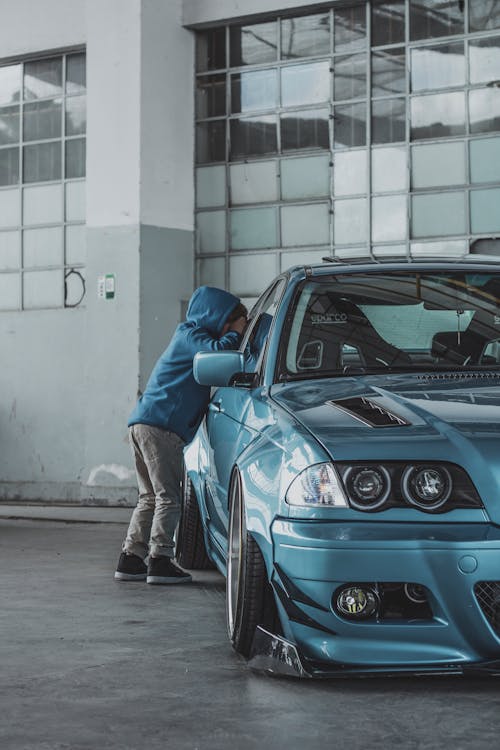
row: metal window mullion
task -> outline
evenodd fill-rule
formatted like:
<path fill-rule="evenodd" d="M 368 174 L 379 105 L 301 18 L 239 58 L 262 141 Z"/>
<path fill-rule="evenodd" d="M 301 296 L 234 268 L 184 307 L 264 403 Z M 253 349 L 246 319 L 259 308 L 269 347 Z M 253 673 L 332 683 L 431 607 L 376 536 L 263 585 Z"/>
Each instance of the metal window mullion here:
<path fill-rule="evenodd" d="M 365 119 L 366 135 L 365 141 L 366 147 L 366 179 L 367 223 L 367 246 L 369 257 L 374 258 L 372 246 L 372 192 L 371 147 L 371 110 L 372 112 L 371 99 L 372 82 L 371 73 L 371 21 L 370 2 L 367 2 L 365 10 L 366 14 L 366 103 Z"/>
<path fill-rule="evenodd" d="M 24 74 L 25 62 L 23 61 L 21 65 L 20 107 L 20 135 L 19 150 L 19 189 L 20 211 L 20 271 L 19 275 L 20 289 L 20 310 L 25 310 L 24 301 Z"/>
<path fill-rule="evenodd" d="M 277 65 L 276 69 L 277 81 L 277 101 L 275 107 L 275 116 L 276 138 L 277 155 L 275 162 L 277 169 L 277 189 L 278 203 L 276 207 L 276 230 L 277 234 L 276 241 L 277 250 L 275 253 L 276 262 L 279 263 L 278 273 L 281 269 L 282 231 L 282 213 L 281 206 L 282 200 L 281 177 L 281 161 L 282 155 L 281 132 L 282 89 L 282 78 L 281 74 L 283 63 L 281 51 L 282 51 L 282 20 L 279 16 L 276 21 L 277 47 Z"/>
<path fill-rule="evenodd" d="M 62 264 L 64 269 L 66 262 L 66 209 L 65 211 L 66 184 L 65 180 L 66 176 L 66 90 L 66 55 L 62 55 L 62 96 L 61 119 L 61 172 L 62 188 L 61 192 L 62 210 L 63 251 Z M 63 280 L 63 308 L 66 303 L 65 285 Z M 63 278 L 64 280 L 64 271 Z"/>
<path fill-rule="evenodd" d="M 471 140 L 470 123 L 469 93 L 471 85 L 470 80 L 470 45 L 467 35 L 464 39 L 465 71 L 465 84 L 464 88 L 465 106 L 465 136 L 464 140 L 465 150 L 465 179 L 466 183 L 464 196 L 466 203 L 466 232 L 468 239 L 468 250 L 470 253 L 471 237 L 472 232 L 471 223 L 471 186 L 470 163 L 470 144 Z M 466 3 L 466 25 L 465 27 L 468 31 L 468 3 Z"/>
<path fill-rule="evenodd" d="M 335 251 L 335 237 L 334 232 L 335 216 L 335 212 L 334 173 L 335 168 L 334 147 L 334 129 L 335 125 L 334 118 L 334 43 L 334 12 L 332 7 L 329 12 L 330 28 L 330 67 L 331 71 L 330 91 L 329 114 L 328 131 L 329 129 L 329 145 L 330 193 L 329 197 L 330 207 L 330 224 L 329 229 L 330 249 L 330 253 L 333 258 Z"/>
<path fill-rule="evenodd" d="M 231 144 L 230 120 L 231 110 L 231 89 L 230 30 L 229 26 L 225 26 L 226 68 L 224 72 L 226 77 L 226 89 L 225 140 L 225 173 L 226 177 L 225 196 L 225 215 L 226 219 L 225 226 L 224 269 L 224 281 L 226 290 L 230 288 L 230 230 L 231 222 L 230 199 L 230 166 Z"/>
<path fill-rule="evenodd" d="M 410 43 L 410 0 L 405 0 L 405 141 L 407 172 L 406 196 L 407 204 L 407 217 L 406 240 L 405 242 L 407 259 L 411 259 L 411 233 L 412 211 L 411 160 L 411 98 L 410 93 L 411 71 L 410 72 L 411 59 L 409 43 Z"/>

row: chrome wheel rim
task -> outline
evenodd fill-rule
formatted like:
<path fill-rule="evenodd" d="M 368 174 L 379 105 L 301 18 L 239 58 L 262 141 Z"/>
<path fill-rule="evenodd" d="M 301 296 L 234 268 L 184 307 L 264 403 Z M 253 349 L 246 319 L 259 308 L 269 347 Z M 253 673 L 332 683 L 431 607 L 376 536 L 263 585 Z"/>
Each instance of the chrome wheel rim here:
<path fill-rule="evenodd" d="M 234 633 L 239 591 L 241 560 L 241 535 L 242 531 L 241 524 L 241 503 L 240 494 L 238 490 L 238 482 L 236 481 L 233 486 L 231 496 L 231 521 L 229 533 L 227 576 L 227 602 L 228 622 L 230 637 Z"/>

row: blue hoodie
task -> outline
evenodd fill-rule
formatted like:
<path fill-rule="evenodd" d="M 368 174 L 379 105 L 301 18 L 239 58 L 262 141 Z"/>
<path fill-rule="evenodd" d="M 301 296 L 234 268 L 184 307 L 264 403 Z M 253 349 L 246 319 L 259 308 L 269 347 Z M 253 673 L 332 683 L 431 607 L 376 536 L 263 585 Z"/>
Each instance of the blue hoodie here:
<path fill-rule="evenodd" d="M 185 322 L 178 325 L 170 343 L 155 365 L 145 389 L 129 419 L 128 425 L 145 424 L 159 427 L 174 432 L 188 443 L 192 439 L 209 403 L 211 388 L 196 383 L 193 374 L 193 358 L 198 351 L 218 351 L 238 348 L 241 338 L 237 332 L 231 331 L 219 338 L 221 332 L 230 314 L 241 300 L 224 290 L 204 286 L 197 289 L 190 299 Z"/>

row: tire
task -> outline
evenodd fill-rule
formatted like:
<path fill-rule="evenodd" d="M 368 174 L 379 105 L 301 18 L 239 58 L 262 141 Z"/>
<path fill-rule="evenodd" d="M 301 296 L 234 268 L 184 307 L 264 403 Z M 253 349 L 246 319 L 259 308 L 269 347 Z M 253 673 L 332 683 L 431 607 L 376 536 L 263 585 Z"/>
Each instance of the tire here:
<path fill-rule="evenodd" d="M 231 482 L 230 497 L 230 507 L 226 588 L 226 619 L 229 638 L 235 651 L 246 658 L 249 657 L 256 626 L 261 625 L 276 630 L 277 612 L 263 557 L 259 547 L 246 528 L 243 497 L 240 476 L 236 471 Z"/>
<path fill-rule="evenodd" d="M 181 513 L 177 534 L 176 551 L 176 559 L 181 567 L 193 570 L 202 570 L 211 569 L 215 567 L 207 554 L 203 531 L 203 527 L 196 495 L 186 470 L 184 470 Z"/>

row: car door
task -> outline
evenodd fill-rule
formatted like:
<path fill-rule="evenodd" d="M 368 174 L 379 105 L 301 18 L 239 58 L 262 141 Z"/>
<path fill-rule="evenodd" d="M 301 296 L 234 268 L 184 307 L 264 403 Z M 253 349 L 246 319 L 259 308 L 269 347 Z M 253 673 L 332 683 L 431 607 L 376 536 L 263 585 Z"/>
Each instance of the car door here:
<path fill-rule="evenodd" d="M 205 419 L 206 437 L 209 449 L 209 464 L 206 480 L 206 504 L 209 517 L 209 531 L 222 549 L 226 550 L 226 541 L 228 521 L 228 492 L 231 474 L 237 458 L 258 433 L 260 421 L 253 418 L 253 400 L 265 354 L 267 339 L 272 325 L 272 321 L 285 286 L 285 278 L 279 278 L 262 296 L 252 311 L 250 320 L 240 350 L 246 352 L 246 368 L 249 374 L 252 370 L 257 373 L 253 384 L 239 384 L 218 388 L 213 395 Z"/>

